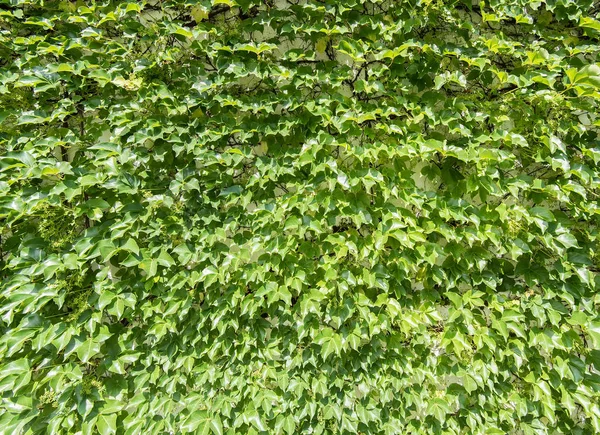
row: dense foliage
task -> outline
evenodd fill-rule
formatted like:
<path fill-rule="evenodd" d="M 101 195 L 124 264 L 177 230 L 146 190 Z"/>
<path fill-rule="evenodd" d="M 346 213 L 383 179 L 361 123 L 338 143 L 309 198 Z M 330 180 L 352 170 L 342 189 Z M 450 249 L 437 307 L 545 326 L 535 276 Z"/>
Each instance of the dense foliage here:
<path fill-rule="evenodd" d="M 588 434 L 600 432 L 600 315 L 598 229 L 600 218 L 600 6 L 592 0 L 398 0 L 184 0 L 102 1 L 0 0 L 0 277 L 0 433 L 11 434 L 325 433 L 402 434 Z"/>

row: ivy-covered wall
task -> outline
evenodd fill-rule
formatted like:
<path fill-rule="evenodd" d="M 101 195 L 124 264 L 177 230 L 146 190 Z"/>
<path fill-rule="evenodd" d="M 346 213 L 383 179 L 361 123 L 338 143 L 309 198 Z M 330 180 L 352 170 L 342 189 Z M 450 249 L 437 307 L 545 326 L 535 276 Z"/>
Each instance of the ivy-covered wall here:
<path fill-rule="evenodd" d="M 0 433 L 5 434 L 414 434 L 591 434 L 600 432 L 600 316 L 598 230 L 600 219 L 600 5 L 592 0 L 368 0 L 146 0 L 136 1 L 0 0 Z"/>

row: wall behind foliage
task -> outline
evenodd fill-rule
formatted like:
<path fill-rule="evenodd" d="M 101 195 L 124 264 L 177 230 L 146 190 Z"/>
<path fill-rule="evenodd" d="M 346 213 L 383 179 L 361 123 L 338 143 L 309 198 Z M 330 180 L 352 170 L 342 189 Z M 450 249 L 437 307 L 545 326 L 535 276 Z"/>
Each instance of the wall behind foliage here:
<path fill-rule="evenodd" d="M 600 212 L 600 7 L 593 0 L 450 0 L 264 0 L 188 0 L 96 1 L 0 0 L 0 433 L 7 434 L 311 433 L 316 434 L 588 434 L 600 432 L 600 318 L 598 228 Z"/>

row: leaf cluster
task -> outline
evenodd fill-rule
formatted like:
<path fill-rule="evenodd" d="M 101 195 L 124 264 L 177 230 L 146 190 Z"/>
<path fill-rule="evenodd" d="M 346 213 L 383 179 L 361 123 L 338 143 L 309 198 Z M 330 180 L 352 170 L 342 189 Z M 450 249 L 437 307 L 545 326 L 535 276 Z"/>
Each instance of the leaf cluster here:
<path fill-rule="evenodd" d="M 598 246 L 600 215 L 600 8 L 593 0 L 399 0 L 76 0 L 0 0 L 0 434 L 310 433 L 315 434 L 600 434 L 600 257 Z"/>

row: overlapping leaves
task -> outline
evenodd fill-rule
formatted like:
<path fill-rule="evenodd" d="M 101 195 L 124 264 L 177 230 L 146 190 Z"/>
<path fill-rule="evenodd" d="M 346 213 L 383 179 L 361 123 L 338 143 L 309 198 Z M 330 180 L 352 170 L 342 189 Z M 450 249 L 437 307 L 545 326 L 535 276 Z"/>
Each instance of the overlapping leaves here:
<path fill-rule="evenodd" d="M 600 10 L 594 1 L 389 1 L 221 0 L 104 1 L 6 0 L 0 2 L 0 197 L 2 290 L 0 296 L 0 426 L 2 433 L 377 433 L 584 434 L 600 432 L 600 336 L 598 258 L 599 188 Z"/>

